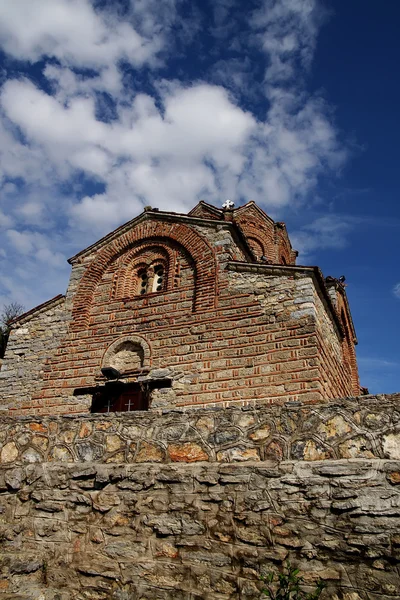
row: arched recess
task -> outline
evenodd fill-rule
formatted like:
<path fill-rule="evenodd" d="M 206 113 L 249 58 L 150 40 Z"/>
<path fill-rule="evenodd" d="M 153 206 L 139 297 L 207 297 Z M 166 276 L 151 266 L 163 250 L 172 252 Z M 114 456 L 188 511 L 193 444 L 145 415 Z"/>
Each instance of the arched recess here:
<path fill-rule="evenodd" d="M 145 268 L 150 263 L 156 263 L 164 266 L 166 279 L 173 264 L 173 252 L 172 248 L 166 245 L 162 246 L 155 241 L 152 244 L 146 243 L 137 245 L 123 256 L 116 275 L 116 283 L 112 298 L 118 299 L 136 296 L 138 291 L 135 288 L 135 272 L 139 269 L 141 265 Z"/>
<path fill-rule="evenodd" d="M 71 331 L 75 332 L 87 328 L 89 324 L 89 314 L 94 292 L 105 271 L 110 263 L 134 246 L 138 242 L 150 241 L 155 238 L 159 240 L 173 240 L 184 248 L 193 261 L 196 273 L 194 311 L 211 309 L 215 307 L 217 291 L 217 270 L 214 252 L 206 241 L 193 229 L 182 223 L 174 223 L 158 221 L 145 221 L 140 223 L 108 244 L 98 252 L 82 277 L 73 303 Z"/>
<path fill-rule="evenodd" d="M 250 247 L 257 259 L 260 259 L 261 257 L 266 255 L 266 253 L 264 245 L 261 241 L 255 238 L 256 237 L 249 236 L 247 239 L 248 242 Z"/>
<path fill-rule="evenodd" d="M 103 356 L 102 363 L 102 367 L 114 367 L 122 373 L 150 366 L 150 357 L 151 353 L 149 344 L 145 339 L 139 336 L 131 335 L 129 336 L 123 336 L 119 338 L 108 347 Z"/>

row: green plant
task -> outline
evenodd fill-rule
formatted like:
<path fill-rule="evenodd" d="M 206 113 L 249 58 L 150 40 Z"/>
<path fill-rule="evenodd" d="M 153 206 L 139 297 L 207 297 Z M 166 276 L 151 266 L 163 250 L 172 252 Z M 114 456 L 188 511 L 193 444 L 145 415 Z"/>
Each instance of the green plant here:
<path fill-rule="evenodd" d="M 320 596 L 322 591 L 327 585 L 321 580 L 317 582 L 315 590 L 309 593 L 302 590 L 300 586 L 304 584 L 304 580 L 302 576 L 299 576 L 299 569 L 293 568 L 289 562 L 288 562 L 283 572 L 279 573 L 275 583 L 275 574 L 271 572 L 266 577 L 262 577 L 263 581 L 265 581 L 268 586 L 261 592 L 272 600 L 317 600 Z"/>

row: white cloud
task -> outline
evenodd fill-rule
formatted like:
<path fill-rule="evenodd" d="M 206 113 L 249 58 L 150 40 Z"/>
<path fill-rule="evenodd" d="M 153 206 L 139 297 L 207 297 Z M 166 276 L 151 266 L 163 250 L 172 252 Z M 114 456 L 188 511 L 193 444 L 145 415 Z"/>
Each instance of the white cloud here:
<path fill-rule="evenodd" d="M 12 221 L 11 217 L 7 215 L 0 209 L 0 228 L 4 228 L 9 227 L 11 226 L 13 221 Z"/>
<path fill-rule="evenodd" d="M 0 0 L 0 41 L 5 51 L 17 59 L 35 62 L 45 57 L 53 56 L 64 64 L 79 67 L 99 69 L 123 59 L 138 66 L 151 59 L 160 49 L 160 42 L 156 39 L 149 40 L 141 36 L 130 23 L 119 20 L 115 13 L 96 10 L 88 0 L 16 0 L 12 2 Z"/>
<path fill-rule="evenodd" d="M 106 123 L 96 119 L 94 98 L 73 97 L 67 105 L 56 96 L 51 96 L 27 81 L 10 80 L 4 84 L 1 96 L 1 105 L 8 119 L 21 130 L 32 148 L 33 155 L 42 153 L 42 162 L 53 167 L 60 179 L 68 179 L 74 171 L 81 170 L 100 179 L 106 187 L 105 192 L 92 198 L 86 197 L 71 208 L 71 214 L 78 217 L 81 224 L 96 222 L 112 225 L 128 216 L 125 209 L 128 200 L 137 210 L 142 202 L 183 211 L 188 208 L 201 196 L 210 199 L 241 196 L 254 199 L 269 206 L 282 206 L 305 195 L 315 184 L 318 176 L 327 163 L 334 168 L 343 161 L 343 154 L 337 143 L 334 130 L 323 114 L 323 105 L 311 99 L 295 114 L 287 114 L 274 106 L 263 123 L 239 107 L 223 88 L 200 82 L 190 87 L 170 83 L 162 88 L 161 109 L 149 95 L 139 94 L 131 103 L 118 106 L 116 120 Z M 106 214 L 99 216 L 99 208 Z"/>
<path fill-rule="evenodd" d="M 14 257 L 18 264 L 29 256 L 30 271 L 42 274 L 45 261 L 56 270 L 64 253 L 71 254 L 120 223 L 131 218 L 146 204 L 185 213 L 201 198 L 217 203 L 227 198 L 255 200 L 268 209 L 281 210 L 290 204 L 301 203 L 316 186 L 321 174 L 339 168 L 347 156 L 340 145 L 326 105 L 320 98 L 308 95 L 298 83 L 311 62 L 322 12 L 317 0 L 264 0 L 250 18 L 247 37 L 243 34 L 235 46 L 242 54 L 242 60 L 210 66 L 211 77 L 191 82 L 157 78 L 157 68 L 174 56 L 176 36 L 184 46 L 199 32 L 199 22 L 193 12 L 188 20 L 180 18 L 178 10 L 185 0 L 132 0 L 125 13 L 118 14 L 112 4 L 101 10 L 88 0 L 0 0 L 0 43 L 9 56 L 32 63 L 44 59 L 44 86 L 14 75 L 3 84 L 0 94 L 0 181 L 3 185 L 0 225 L 7 229 L 5 250 L 8 258 Z M 250 112 L 222 85 L 213 85 L 216 72 L 232 67 L 232 72 L 217 78 L 232 89 L 251 85 L 246 47 L 255 41 L 260 49 L 259 61 L 267 59 L 265 83 L 262 87 L 264 114 Z M 299 244 L 309 251 L 326 242 L 340 246 L 344 231 L 320 222 L 298 234 Z M 7 286 L 7 294 L 16 293 L 20 302 L 25 285 L 22 269 Z M 214 20 L 217 28 L 235 17 L 227 0 Z M 98 107 L 104 92 L 112 96 L 112 117 Z M 152 69 L 147 85 L 140 87 L 141 69 Z M 130 79 L 120 65 L 122 60 L 132 65 Z"/>
<path fill-rule="evenodd" d="M 394 295 L 398 298 L 400 299 L 400 283 L 398 283 L 394 286 L 393 291 Z"/>
<path fill-rule="evenodd" d="M 264 0 L 260 8 L 254 11 L 251 17 L 251 22 L 254 28 L 258 33 L 258 41 L 268 56 L 269 62 L 266 72 L 266 78 L 268 85 L 275 83 L 281 83 L 292 79 L 300 74 L 298 68 L 299 64 L 306 69 L 310 67 L 314 53 L 318 31 L 325 15 L 325 11 L 318 0 Z"/>
<path fill-rule="evenodd" d="M 365 369 L 385 369 L 398 368 L 400 364 L 394 361 L 383 358 L 371 357 L 364 357 L 360 356 L 362 357 L 358 357 L 358 364 Z"/>
<path fill-rule="evenodd" d="M 355 225 L 354 219 L 332 214 L 315 219 L 312 223 L 306 225 L 300 230 L 291 233 L 291 240 L 292 244 L 299 252 L 299 262 L 309 260 L 313 252 L 322 249 L 341 249 L 345 248 L 348 242 L 348 236 Z"/>

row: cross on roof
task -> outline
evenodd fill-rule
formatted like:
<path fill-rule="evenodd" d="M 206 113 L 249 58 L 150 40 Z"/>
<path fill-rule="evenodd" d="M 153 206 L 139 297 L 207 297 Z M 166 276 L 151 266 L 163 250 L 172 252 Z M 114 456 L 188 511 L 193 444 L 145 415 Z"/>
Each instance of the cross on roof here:
<path fill-rule="evenodd" d="M 227 210 L 233 209 L 235 205 L 234 202 L 228 199 L 223 203 L 222 207 Z"/>

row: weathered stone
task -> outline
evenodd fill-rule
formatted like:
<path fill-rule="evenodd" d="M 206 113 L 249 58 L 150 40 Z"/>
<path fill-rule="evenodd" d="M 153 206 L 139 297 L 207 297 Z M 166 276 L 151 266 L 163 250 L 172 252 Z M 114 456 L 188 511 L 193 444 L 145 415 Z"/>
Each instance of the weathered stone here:
<path fill-rule="evenodd" d="M 20 448 L 27 445 L 30 442 L 31 438 L 31 433 L 29 432 L 25 432 L 18 436 L 16 440 L 18 445 Z"/>
<path fill-rule="evenodd" d="M 124 444 L 123 440 L 117 435 L 107 435 L 106 438 L 106 451 L 111 453 L 116 451 L 120 449 Z"/>
<path fill-rule="evenodd" d="M 172 544 L 168 542 L 161 542 L 161 541 L 156 543 L 155 556 L 158 557 L 165 557 L 170 559 L 174 559 L 178 557 L 179 553 L 179 550 Z"/>
<path fill-rule="evenodd" d="M 240 438 L 240 431 L 235 428 L 229 428 L 217 431 L 209 436 L 209 442 L 216 445 L 222 445 L 235 442 Z"/>
<path fill-rule="evenodd" d="M 101 431 L 106 431 L 113 428 L 113 422 L 111 421 L 101 421 L 95 423 L 95 429 Z"/>
<path fill-rule="evenodd" d="M 125 462 L 125 452 L 117 452 L 111 456 L 107 457 L 105 461 L 107 463 L 121 463 Z"/>
<path fill-rule="evenodd" d="M 136 454 L 135 461 L 139 463 L 148 462 L 163 462 L 164 458 L 164 451 L 160 447 L 155 444 L 143 441 L 140 444 L 138 453 Z"/>
<path fill-rule="evenodd" d="M 297 458 L 301 460 L 314 461 L 323 460 L 331 456 L 331 451 L 327 448 L 312 439 L 306 440 L 300 440 L 295 442 L 292 446 L 291 454 L 293 458 Z"/>
<path fill-rule="evenodd" d="M 400 460 L 400 433 L 392 433 L 383 437 L 383 449 L 386 457 L 393 459 Z"/>
<path fill-rule="evenodd" d="M 67 445 L 71 445 L 73 442 L 76 434 L 76 430 L 70 429 L 72 430 L 67 430 L 62 432 L 59 437 L 59 440 Z"/>
<path fill-rule="evenodd" d="M 271 431 L 271 427 L 268 425 L 263 425 L 263 426 L 249 434 L 249 438 L 256 442 L 262 442 L 266 440 L 270 435 Z"/>
<path fill-rule="evenodd" d="M 2 576 L 8 578 L 10 587 L 0 587 L 5 598 L 50 595 L 49 600 L 70 600 L 70 596 L 84 600 L 108 600 L 121 593 L 146 600 L 227 599 L 257 597 L 261 572 L 279 571 L 287 560 L 299 567 L 309 591 L 320 577 L 329 583 L 326 598 L 397 598 L 400 581 L 398 570 L 400 555 L 400 501 L 395 487 L 400 483 L 400 460 L 358 456 L 337 460 L 330 454 L 316 462 L 314 452 L 326 451 L 316 432 L 321 422 L 326 424 L 338 408 L 325 407 L 290 407 L 291 425 L 277 426 L 285 420 L 287 408 L 257 407 L 187 411 L 166 414 L 110 415 L 108 435 L 120 435 L 123 445 L 109 455 L 106 451 L 106 434 L 94 428 L 99 417 L 56 418 L 61 430 L 74 431 L 72 453 L 53 435 L 48 450 L 53 461 L 41 464 L 3 465 L 0 489 L 0 534 L 3 541 Z M 207 444 L 214 422 L 218 431 L 229 430 L 233 422 L 241 431 L 241 444 L 229 449 Z M 357 434 L 350 433 L 330 439 L 337 453 L 342 445 L 363 439 L 379 446 L 379 436 L 363 429 L 361 418 Z M 171 464 L 174 455 L 162 449 L 167 440 L 160 434 L 165 417 L 169 426 L 183 424 L 180 440 L 169 443 L 179 457 Z M 88 465 L 74 450 L 80 444 L 93 444 L 102 449 L 103 455 Z M 27 419 L 7 425 L 7 443 L 18 439 L 29 426 Z M 248 435 L 263 428 L 268 419 L 275 439 L 255 440 Z M 301 457 L 285 461 L 285 446 L 299 442 L 303 443 Z M 265 454 L 271 443 L 282 444 L 278 460 L 270 461 Z M 240 429 L 238 416 L 251 414 L 259 425 Z M 54 451 L 60 448 L 70 464 L 55 464 Z M 87 439 L 78 437 L 83 424 L 89 422 L 93 427 Z M 305 412 L 312 410 L 319 418 L 307 421 L 307 435 L 303 427 Z M 200 439 L 197 424 L 202 417 L 207 419 Z M 359 401 L 348 400 L 346 406 L 358 407 Z M 132 443 L 127 428 L 139 436 Z M 196 462 L 203 451 L 209 460 Z M 194 448 L 196 460 L 187 462 Z M 149 458 L 154 451 L 157 458 L 151 465 Z M 32 561 L 40 566 L 30 571 Z M 31 431 L 32 437 L 46 432 Z M 397 431 L 386 430 L 385 437 Z M 106 464 L 107 459 L 122 462 Z M 305 445 L 311 439 L 315 447 Z M 42 418 L 48 429 L 50 421 Z"/>
<path fill-rule="evenodd" d="M 78 561 L 78 556 L 75 557 L 77 570 L 84 575 L 93 576 L 99 576 L 111 579 L 119 579 L 121 574 L 118 564 L 114 561 L 105 557 L 104 555 L 90 555 L 89 553 L 81 554 Z"/>
<path fill-rule="evenodd" d="M 195 443 L 188 442 L 183 444 L 170 444 L 167 449 L 170 459 L 174 462 L 186 462 L 188 463 L 202 461 L 208 461 L 209 459 L 208 455 L 201 446 Z"/>
<path fill-rule="evenodd" d="M 48 426 L 49 434 L 51 435 L 55 435 L 58 431 L 58 425 L 56 422 L 52 421 L 51 420 Z"/>
<path fill-rule="evenodd" d="M 35 505 L 35 509 L 38 510 L 51 513 L 61 512 L 63 509 L 63 505 L 61 502 L 45 501 L 43 502 L 39 502 Z"/>
<path fill-rule="evenodd" d="M 29 463 L 38 463 L 42 462 L 43 459 L 41 454 L 34 448 L 28 448 L 23 452 L 21 457 L 24 462 Z"/>
<path fill-rule="evenodd" d="M 49 460 L 57 462 L 69 462 L 73 460 L 73 458 L 72 454 L 68 448 L 64 446 L 54 446 L 50 452 L 49 456 Z"/>
<path fill-rule="evenodd" d="M 91 423 L 89 422 L 83 422 L 81 426 L 78 434 L 80 439 L 86 438 L 90 436 L 92 432 L 93 427 Z"/>
<path fill-rule="evenodd" d="M 18 450 L 14 442 L 7 442 L 9 443 L 5 444 L 1 450 L 0 455 L 0 462 L 3 464 L 14 462 L 17 459 L 18 455 Z"/>
<path fill-rule="evenodd" d="M 271 460 L 275 460 L 279 461 L 283 459 L 285 453 L 284 448 L 281 443 L 278 443 L 280 442 L 274 440 L 265 446 L 265 458 Z"/>
<path fill-rule="evenodd" d="M 246 429 L 253 426 L 255 423 L 255 417 L 253 414 L 249 413 L 248 414 L 244 413 L 240 413 L 236 415 L 234 421 L 236 425 L 242 429 Z"/>
<path fill-rule="evenodd" d="M 113 508 L 114 506 L 118 506 L 120 503 L 120 499 L 118 495 L 114 493 L 106 492 L 100 492 L 92 497 L 93 504 L 93 508 L 102 512 L 107 512 Z"/>
<path fill-rule="evenodd" d="M 75 445 L 75 448 L 78 458 L 84 462 L 92 462 L 100 459 L 104 452 L 102 447 L 94 444 L 88 441 L 89 442 L 80 442 Z"/>
<path fill-rule="evenodd" d="M 36 559 L 26 560 L 12 559 L 10 566 L 10 572 L 17 574 L 27 574 L 38 571 L 42 567 L 42 563 Z"/>
<path fill-rule="evenodd" d="M 256 461 L 260 461 L 260 456 L 258 450 L 255 448 L 245 448 L 238 447 L 234 448 L 231 448 L 227 450 L 221 451 L 217 453 L 217 460 L 223 462 L 233 462 Z"/>
<path fill-rule="evenodd" d="M 7 470 L 4 476 L 5 482 L 9 488 L 13 490 L 17 490 L 21 489 L 25 476 L 25 474 L 22 468 L 14 468 L 16 469 Z"/>
<path fill-rule="evenodd" d="M 368 440 L 361 436 L 357 437 L 349 440 L 347 440 L 338 446 L 339 458 L 374 458 L 374 454 L 370 449 L 370 444 Z"/>
<path fill-rule="evenodd" d="M 49 445 L 49 441 L 47 437 L 40 435 L 34 435 L 31 441 L 33 445 L 43 452 L 47 452 L 46 451 Z"/>
<path fill-rule="evenodd" d="M 400 471 L 393 471 L 387 475 L 388 480 L 393 484 L 396 485 L 400 484 Z"/>
<path fill-rule="evenodd" d="M 196 428 L 203 434 L 207 436 L 208 434 L 214 430 L 215 426 L 214 418 L 212 417 L 204 416 L 200 418 L 199 418 L 196 423 Z"/>
<path fill-rule="evenodd" d="M 47 432 L 47 427 L 45 424 L 38 422 L 40 423 L 32 422 L 34 423 L 30 423 L 29 426 L 30 430 L 37 433 L 43 433 Z"/>
<path fill-rule="evenodd" d="M 335 438 L 343 436 L 351 432 L 352 429 L 348 422 L 344 419 L 342 415 L 336 415 L 330 419 L 326 422 L 320 424 L 317 430 L 322 436 L 324 439 L 331 440 Z"/>

